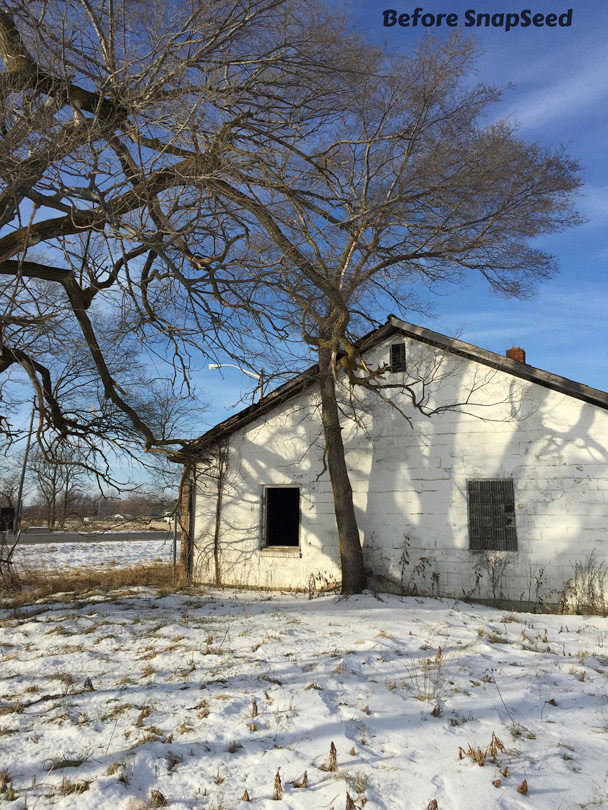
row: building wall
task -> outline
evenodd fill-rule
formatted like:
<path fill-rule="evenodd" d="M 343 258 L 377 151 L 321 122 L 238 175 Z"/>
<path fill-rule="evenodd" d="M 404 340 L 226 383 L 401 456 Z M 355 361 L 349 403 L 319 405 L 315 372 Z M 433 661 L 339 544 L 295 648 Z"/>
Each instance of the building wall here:
<path fill-rule="evenodd" d="M 347 390 L 343 394 L 345 447 L 366 564 L 373 575 L 372 584 L 380 589 L 534 603 L 548 596 L 553 600 L 574 573 L 574 564 L 595 555 L 597 563 L 608 563 L 605 526 L 608 496 L 608 411 L 565 395 L 410 340 L 406 342 L 408 372 L 385 375 L 385 381 L 409 387 L 385 390 L 390 402 L 381 401 L 375 394 L 359 395 L 353 420 Z M 224 584 L 277 588 L 320 588 L 340 581 L 339 552 L 330 481 L 324 465 L 318 397 L 312 390 L 230 437 L 223 479 L 221 521 L 216 530 L 217 463 L 200 466 L 196 474 L 194 578 L 213 582 L 215 575 L 214 543 L 218 546 L 219 577 Z M 467 480 L 514 479 L 518 552 L 474 552 L 469 549 Z M 300 548 L 263 548 L 263 492 L 266 485 L 298 485 L 301 495 Z M 389 362 L 389 343 L 365 356 L 370 369 Z"/>

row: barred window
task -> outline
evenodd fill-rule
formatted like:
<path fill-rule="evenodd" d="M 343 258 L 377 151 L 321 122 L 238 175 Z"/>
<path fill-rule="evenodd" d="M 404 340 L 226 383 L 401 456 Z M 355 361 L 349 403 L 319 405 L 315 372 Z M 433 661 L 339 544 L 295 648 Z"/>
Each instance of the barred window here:
<path fill-rule="evenodd" d="M 392 372 L 402 372 L 406 370 L 406 360 L 405 343 L 397 343 L 391 345 L 390 365 Z"/>
<path fill-rule="evenodd" d="M 517 551 L 517 544 L 513 480 L 481 480 L 467 482 L 470 550 L 488 550 Z"/>

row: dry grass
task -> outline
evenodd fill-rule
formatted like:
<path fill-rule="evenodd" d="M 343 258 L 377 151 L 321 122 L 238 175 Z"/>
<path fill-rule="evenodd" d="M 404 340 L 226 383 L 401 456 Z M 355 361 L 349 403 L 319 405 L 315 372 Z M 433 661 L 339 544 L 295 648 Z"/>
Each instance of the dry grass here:
<path fill-rule="evenodd" d="M 167 801 L 164 795 L 161 791 L 157 790 L 152 790 L 151 793 L 150 802 L 152 808 L 164 807 L 167 805 Z"/>
<path fill-rule="evenodd" d="M 78 569 L 65 571 L 55 570 L 34 570 L 24 569 L 19 572 L 21 590 L 17 593 L 0 592 L 0 598 L 12 607 L 18 607 L 60 593 L 80 595 L 94 591 L 112 590 L 127 587 L 148 586 L 162 588 L 171 587 L 173 579 L 172 565 L 156 563 L 152 565 L 141 565 L 119 569 Z"/>
<path fill-rule="evenodd" d="M 81 794 L 89 790 L 90 781 L 83 780 L 72 782 L 65 777 L 64 776 L 62 782 L 59 788 L 59 795 L 64 796 L 75 794 Z"/>
<path fill-rule="evenodd" d="M 406 666 L 409 677 L 409 685 L 415 698 L 422 701 L 435 701 L 440 698 L 447 684 L 445 673 L 446 656 L 442 652 L 440 646 L 434 658 L 415 658 Z"/>

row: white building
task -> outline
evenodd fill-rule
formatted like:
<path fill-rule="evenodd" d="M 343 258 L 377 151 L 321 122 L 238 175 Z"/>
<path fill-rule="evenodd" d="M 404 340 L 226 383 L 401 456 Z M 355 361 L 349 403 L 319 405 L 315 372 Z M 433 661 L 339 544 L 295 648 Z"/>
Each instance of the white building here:
<path fill-rule="evenodd" d="M 602 571 L 608 560 L 607 522 L 608 490 L 608 394 L 526 365 L 522 349 L 511 349 L 504 357 L 393 318 L 357 344 L 368 369 L 384 369 L 385 401 L 358 386 L 354 391 L 341 381 L 344 444 L 370 586 L 380 590 L 527 603 L 559 600 L 566 581 L 575 579 L 580 604 L 602 585 Z M 323 440 L 314 367 L 211 430 L 192 444 L 200 454 L 190 497 L 190 542 L 185 535 L 182 556 L 190 563 L 195 581 L 272 588 L 323 588 L 340 582 L 339 550 L 331 486 L 323 458 Z"/>

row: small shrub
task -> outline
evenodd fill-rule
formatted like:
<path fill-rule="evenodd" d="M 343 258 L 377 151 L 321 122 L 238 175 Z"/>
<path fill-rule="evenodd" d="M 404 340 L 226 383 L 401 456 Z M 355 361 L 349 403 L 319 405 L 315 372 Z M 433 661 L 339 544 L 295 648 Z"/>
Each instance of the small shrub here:
<path fill-rule="evenodd" d="M 409 684 L 416 699 L 423 701 L 438 701 L 447 683 L 444 671 L 445 658 L 440 647 L 434 659 L 428 658 L 413 659 L 407 667 L 409 678 Z"/>
<path fill-rule="evenodd" d="M 510 552 L 494 551 L 485 551 L 480 556 L 479 561 L 475 567 L 477 573 L 481 574 L 485 573 L 488 577 L 492 591 L 493 602 L 497 602 L 501 599 L 506 598 L 505 589 L 506 574 L 509 568 L 517 563 L 517 555 Z"/>
<path fill-rule="evenodd" d="M 574 564 L 574 576 L 564 583 L 559 600 L 559 606 L 562 613 L 574 612 L 579 614 L 608 616 L 608 572 L 604 562 L 598 561 L 593 550 L 582 562 L 577 560 Z"/>

